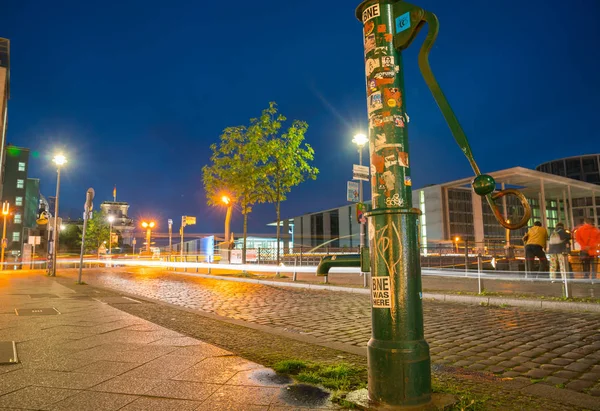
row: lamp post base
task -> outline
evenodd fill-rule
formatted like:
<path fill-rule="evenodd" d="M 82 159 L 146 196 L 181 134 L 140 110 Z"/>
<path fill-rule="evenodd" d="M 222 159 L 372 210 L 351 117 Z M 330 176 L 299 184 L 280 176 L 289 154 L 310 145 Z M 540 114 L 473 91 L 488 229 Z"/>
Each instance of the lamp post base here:
<path fill-rule="evenodd" d="M 345 398 L 346 401 L 355 405 L 359 409 L 373 411 L 441 411 L 447 409 L 458 402 L 452 394 L 436 393 L 431 394 L 431 401 L 427 404 L 416 406 L 393 406 L 381 404 L 369 400 L 368 395 L 368 391 L 366 388 L 348 393 Z"/>

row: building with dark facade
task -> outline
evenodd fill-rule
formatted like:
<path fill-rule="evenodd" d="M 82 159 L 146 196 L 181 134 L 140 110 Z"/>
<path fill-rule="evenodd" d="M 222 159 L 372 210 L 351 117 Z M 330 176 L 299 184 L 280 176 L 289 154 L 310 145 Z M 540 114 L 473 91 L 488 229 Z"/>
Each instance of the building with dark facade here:
<path fill-rule="evenodd" d="M 2 183 L 4 180 L 3 176 L 4 154 L 5 150 L 7 125 L 8 121 L 8 116 L 7 112 L 8 108 L 10 77 L 10 43 L 8 39 L 0 38 L 0 197 L 2 192 Z"/>
<path fill-rule="evenodd" d="M 3 181 L 2 202 L 7 201 L 10 206 L 10 215 L 7 219 L 6 236 L 7 242 L 6 254 L 16 256 L 20 255 L 24 237 L 26 201 L 28 180 L 27 175 L 28 171 L 30 154 L 29 149 L 8 145 L 5 150 L 4 156 L 5 158 L 3 170 Z"/>
<path fill-rule="evenodd" d="M 566 177 L 598 185 L 600 185 L 600 154 L 590 154 L 559 159 L 543 163 L 536 167 L 536 170 L 547 173 Z M 596 221 L 596 225 L 599 225 L 596 216 L 600 214 L 600 196 L 589 197 L 574 199 L 572 205 L 574 218 L 576 225 L 581 224 L 586 217 Z M 600 194 L 600 190 L 596 193 Z"/>

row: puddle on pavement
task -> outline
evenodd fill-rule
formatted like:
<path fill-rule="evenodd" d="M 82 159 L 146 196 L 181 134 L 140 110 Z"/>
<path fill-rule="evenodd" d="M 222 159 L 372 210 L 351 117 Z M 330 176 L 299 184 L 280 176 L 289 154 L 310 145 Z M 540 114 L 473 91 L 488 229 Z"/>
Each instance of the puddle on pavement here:
<path fill-rule="evenodd" d="M 279 398 L 288 404 L 295 406 L 310 407 L 319 407 L 327 404 L 330 394 L 330 393 L 320 388 L 314 386 L 303 384 L 296 384 L 283 388 Z"/>
<path fill-rule="evenodd" d="M 286 385 L 292 383 L 293 381 L 290 377 L 286 375 L 278 374 L 274 371 L 269 369 L 263 370 L 264 369 L 259 369 L 250 374 L 249 377 L 251 380 L 256 382 L 262 385 L 272 386 L 273 385 Z"/>

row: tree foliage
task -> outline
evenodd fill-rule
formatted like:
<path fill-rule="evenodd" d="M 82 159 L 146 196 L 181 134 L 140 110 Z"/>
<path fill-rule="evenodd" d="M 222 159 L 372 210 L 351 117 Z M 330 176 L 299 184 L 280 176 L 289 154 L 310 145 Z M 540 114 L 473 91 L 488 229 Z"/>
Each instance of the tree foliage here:
<path fill-rule="evenodd" d="M 59 247 L 60 251 L 65 252 L 79 252 L 81 245 L 81 228 L 76 224 L 67 224 L 64 230 L 61 230 L 59 236 Z"/>
<path fill-rule="evenodd" d="M 92 216 L 92 218 L 88 220 L 86 231 L 85 244 L 84 248 L 86 253 L 95 253 L 104 241 L 109 241 L 110 231 L 109 223 L 101 212 L 95 211 Z"/>
<path fill-rule="evenodd" d="M 267 183 L 265 174 L 266 170 L 265 163 L 267 159 L 265 148 L 265 141 L 261 134 L 258 119 L 252 119 L 249 126 L 238 126 L 226 128 L 221 135 L 219 144 L 211 144 L 212 155 L 210 159 L 211 164 L 203 167 L 203 181 L 209 205 L 222 205 L 221 196 L 226 193 L 236 205 L 240 205 L 244 220 L 243 241 L 243 262 L 245 262 L 247 229 L 247 218 L 254 204 L 265 202 L 267 198 Z"/>
<path fill-rule="evenodd" d="M 296 186 L 308 178 L 315 179 L 319 170 L 309 164 L 314 159 L 314 150 L 303 140 L 308 127 L 307 122 L 294 120 L 289 128 L 281 135 L 282 122 L 287 119 L 278 112 L 276 102 L 270 102 L 268 108 L 263 110 L 260 117 L 251 119 L 248 126 L 227 127 L 221 135 L 219 144 L 211 145 L 211 164 L 203 167 L 203 181 L 209 205 L 222 205 L 221 196 L 225 193 L 231 197 L 235 204 L 239 205 L 244 218 L 243 233 L 243 260 L 245 264 L 247 227 L 247 219 L 253 205 L 266 202 L 275 203 L 277 216 L 277 257 L 279 261 L 280 213 L 280 205 L 292 188 Z"/>
<path fill-rule="evenodd" d="M 310 162 L 314 159 L 314 151 L 310 145 L 303 142 L 309 125 L 303 121 L 294 120 L 291 125 L 283 134 L 279 134 L 281 123 L 287 119 L 283 115 L 277 115 L 276 103 L 272 102 L 269 108 L 262 113 L 268 112 L 272 122 L 278 125 L 269 128 L 275 132 L 268 135 L 267 151 L 269 155 L 267 166 L 267 177 L 269 181 L 270 201 L 275 203 L 276 211 L 277 264 L 280 259 L 280 226 L 281 218 L 280 214 L 281 202 L 287 199 L 287 194 L 295 187 L 307 179 L 316 179 L 319 171 L 316 167 L 311 166 Z"/>

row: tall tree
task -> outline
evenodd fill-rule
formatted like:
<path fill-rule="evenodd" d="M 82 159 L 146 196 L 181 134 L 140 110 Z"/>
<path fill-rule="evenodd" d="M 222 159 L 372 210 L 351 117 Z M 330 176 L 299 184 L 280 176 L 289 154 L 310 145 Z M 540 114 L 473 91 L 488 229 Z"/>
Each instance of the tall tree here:
<path fill-rule="evenodd" d="M 310 145 L 304 142 L 306 132 L 309 125 L 303 121 L 294 120 L 291 125 L 283 134 L 279 135 L 281 124 L 287 118 L 277 113 L 276 103 L 271 102 L 269 108 L 262 113 L 265 117 L 264 126 L 265 137 L 268 141 L 267 151 L 268 149 L 267 177 L 269 181 L 270 201 L 275 203 L 276 213 L 277 263 L 280 263 L 280 244 L 281 202 L 286 200 L 288 193 L 295 187 L 307 179 L 315 179 L 319 171 L 316 167 L 311 166 L 310 162 L 314 159 L 314 151 Z"/>
<path fill-rule="evenodd" d="M 220 205 L 222 192 L 226 192 L 233 201 L 240 206 L 243 216 L 243 251 L 242 262 L 246 263 L 247 220 L 254 204 L 265 202 L 267 198 L 266 164 L 268 153 L 266 148 L 267 143 L 262 132 L 262 116 L 258 119 L 250 119 L 250 126 L 238 126 L 226 128 L 221 135 L 219 144 L 211 144 L 212 155 L 210 159 L 211 164 L 203 167 L 203 180 L 208 205 Z"/>
<path fill-rule="evenodd" d="M 109 223 L 101 212 L 95 211 L 88 223 L 86 231 L 85 244 L 84 248 L 86 252 L 97 252 L 98 249 L 104 241 L 109 241 L 110 231 Z"/>

